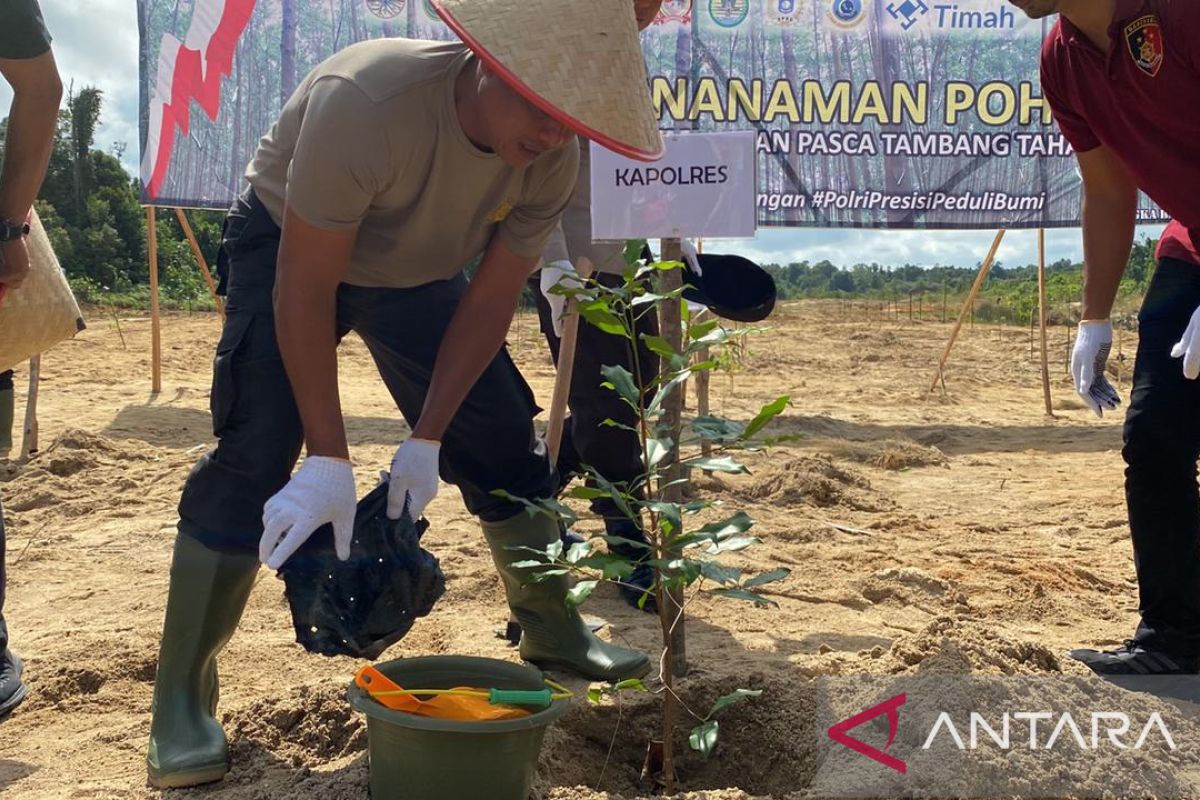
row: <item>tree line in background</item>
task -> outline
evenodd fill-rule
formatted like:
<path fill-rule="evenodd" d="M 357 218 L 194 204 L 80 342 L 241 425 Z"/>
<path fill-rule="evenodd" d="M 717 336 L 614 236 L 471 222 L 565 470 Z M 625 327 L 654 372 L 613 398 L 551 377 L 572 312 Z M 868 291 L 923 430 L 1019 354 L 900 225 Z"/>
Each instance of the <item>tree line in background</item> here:
<path fill-rule="evenodd" d="M 70 93 L 60 115 L 54 149 L 36 208 L 80 302 L 128 308 L 149 308 L 149 278 L 145 211 L 140 205 L 138 181 L 127 173 L 121 162 L 125 145 L 116 143 L 109 151 L 96 149 L 94 139 L 103 104 L 102 92 L 90 86 Z M 895 266 L 861 262 L 844 269 L 826 261 L 764 265 L 777 281 L 781 299 L 818 298 L 855 298 L 905 306 L 915 297 L 923 319 L 957 311 L 952 302 L 965 296 L 979 268 Z M 161 296 L 166 308 L 204 310 L 213 307 L 195 259 L 174 215 L 160 211 L 156 225 Z M 975 309 L 983 321 L 1026 324 L 1037 302 L 1036 266 L 1008 267 L 996 264 Z M 1068 322 L 1081 289 L 1081 265 L 1065 259 L 1048 265 L 1048 298 L 1053 314 Z M 1154 241 L 1147 238 L 1136 243 L 1120 293 L 1119 309 L 1130 311 L 1139 301 L 1154 270 Z M 193 211 L 188 213 L 199 244 L 209 265 L 215 265 L 223 211 Z M 7 127 L 7 119 L 0 123 L 0 154 Z"/>

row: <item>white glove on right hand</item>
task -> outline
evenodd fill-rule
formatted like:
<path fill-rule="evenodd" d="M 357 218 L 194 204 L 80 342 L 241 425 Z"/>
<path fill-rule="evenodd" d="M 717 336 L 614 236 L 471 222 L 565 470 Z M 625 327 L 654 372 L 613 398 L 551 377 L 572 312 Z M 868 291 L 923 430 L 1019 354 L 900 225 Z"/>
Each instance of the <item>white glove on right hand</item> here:
<path fill-rule="evenodd" d="M 1112 326 L 1109 320 L 1096 321 L 1084 321 L 1080 323 L 1071 361 L 1072 373 L 1077 391 L 1086 404 L 1098 417 L 1102 417 L 1105 410 L 1114 411 L 1121 403 L 1120 397 L 1106 377 L 1106 364 L 1112 347 Z"/>
<path fill-rule="evenodd" d="M 561 284 L 566 288 L 581 288 L 583 284 L 570 261 L 562 260 L 546 264 L 541 268 L 540 287 L 541 291 L 549 306 L 554 333 L 559 339 L 563 335 L 563 317 L 566 308 L 567 296 L 550 292 L 554 287 Z"/>
<path fill-rule="evenodd" d="M 418 520 L 439 491 L 439 470 L 440 442 L 413 438 L 409 438 L 398 448 L 391 465 L 387 509 L 387 515 L 391 520 L 400 519 L 406 508 L 412 521 Z"/>
<path fill-rule="evenodd" d="M 1193 314 L 1181 339 L 1173 347 L 1170 355 L 1174 358 L 1183 358 L 1182 365 L 1184 376 L 1191 381 L 1200 377 L 1200 307 Z"/>
<path fill-rule="evenodd" d="M 327 523 L 333 524 L 336 555 L 343 561 L 349 558 L 357 504 L 355 482 L 352 464 L 342 459 L 318 456 L 307 457 L 286 486 L 265 503 L 263 516 L 264 530 L 260 543 L 259 559 L 269 568 L 278 570 L 312 534 L 319 527 Z"/>

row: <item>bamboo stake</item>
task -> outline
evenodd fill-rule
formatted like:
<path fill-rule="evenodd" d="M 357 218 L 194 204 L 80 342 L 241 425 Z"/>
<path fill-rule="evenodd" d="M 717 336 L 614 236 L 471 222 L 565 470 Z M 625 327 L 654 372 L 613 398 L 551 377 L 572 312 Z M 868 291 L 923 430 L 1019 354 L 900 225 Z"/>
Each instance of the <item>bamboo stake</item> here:
<path fill-rule="evenodd" d="M 217 293 L 217 287 L 184 210 L 176 207 L 175 212 L 180 225 L 188 241 L 194 256 L 204 278 L 215 305 L 220 315 L 224 318 L 225 314 L 223 302 Z"/>
<path fill-rule="evenodd" d="M 563 335 L 560 341 L 559 354 L 547 432 L 547 442 L 551 463 L 556 465 L 560 450 L 568 400 L 576 356 L 579 321 L 576 299 L 570 296 L 566 303 L 563 320 Z M 581 258 L 576 268 L 578 274 L 585 282 L 595 270 L 588 258 Z"/>
<path fill-rule="evenodd" d="M 152 330 L 152 393 L 156 395 L 161 392 L 161 348 L 157 244 L 156 229 L 156 210 L 154 206 L 146 206 L 146 215 L 148 230 L 148 249 L 151 296 Z"/>
<path fill-rule="evenodd" d="M 1038 236 L 1039 267 L 1038 276 L 1040 341 L 1042 381 L 1046 415 L 1053 417 L 1053 411 L 1048 360 L 1047 308 L 1045 262 L 1045 229 L 1039 229 Z"/>
<path fill-rule="evenodd" d="M 31 455 L 37 453 L 39 449 L 39 429 L 37 417 L 37 407 L 40 382 L 40 370 L 41 354 L 31 357 L 29 364 L 29 385 L 23 430 L 23 439 L 20 460 L 24 461 Z"/>
<path fill-rule="evenodd" d="M 932 380 L 928 393 L 932 393 L 937 388 L 939 381 L 942 377 L 944 368 L 964 322 L 973 308 L 978 294 L 991 269 L 996 254 L 1006 234 L 1006 229 L 1000 229 L 971 289 L 963 309 L 958 318 Z"/>

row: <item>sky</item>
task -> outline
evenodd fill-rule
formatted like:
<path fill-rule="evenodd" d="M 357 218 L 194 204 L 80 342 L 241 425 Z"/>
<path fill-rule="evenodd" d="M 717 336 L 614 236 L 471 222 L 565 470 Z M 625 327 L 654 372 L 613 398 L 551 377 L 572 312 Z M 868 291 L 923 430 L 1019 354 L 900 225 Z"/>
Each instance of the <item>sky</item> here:
<path fill-rule="evenodd" d="M 135 174 L 139 157 L 136 0 L 40 0 L 43 14 L 54 39 L 54 52 L 65 85 L 96 86 L 104 92 L 104 109 L 96 137 L 96 146 L 110 151 L 117 142 L 125 145 L 124 160 L 127 169 Z M 763 229 L 753 240 L 733 240 L 710 243 L 705 249 L 711 252 L 735 252 L 762 262 L 784 263 L 827 260 L 841 267 L 862 263 L 974 266 L 984 258 L 994 238 L 995 231 L 883 231 L 865 230 Z M 1009 266 L 1034 263 L 1037 257 L 1036 232 L 1016 231 L 1008 233 L 997 257 Z M 1074 261 L 1083 260 L 1080 231 L 1069 229 L 1047 231 L 1047 262 L 1069 257 Z M 6 85 L 0 80 L 0 117 L 5 116 L 12 97 Z"/>

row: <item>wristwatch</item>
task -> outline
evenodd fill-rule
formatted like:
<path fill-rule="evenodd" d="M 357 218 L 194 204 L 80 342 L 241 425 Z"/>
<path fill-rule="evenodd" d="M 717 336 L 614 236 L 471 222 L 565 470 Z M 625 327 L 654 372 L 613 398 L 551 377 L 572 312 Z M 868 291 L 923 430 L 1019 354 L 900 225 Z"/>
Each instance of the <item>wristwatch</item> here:
<path fill-rule="evenodd" d="M 27 223 L 18 223 L 8 219 L 0 219 L 0 243 L 11 241 L 29 234 L 31 226 Z"/>

